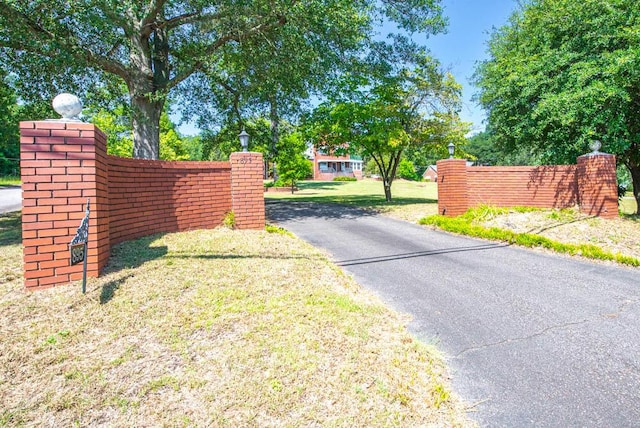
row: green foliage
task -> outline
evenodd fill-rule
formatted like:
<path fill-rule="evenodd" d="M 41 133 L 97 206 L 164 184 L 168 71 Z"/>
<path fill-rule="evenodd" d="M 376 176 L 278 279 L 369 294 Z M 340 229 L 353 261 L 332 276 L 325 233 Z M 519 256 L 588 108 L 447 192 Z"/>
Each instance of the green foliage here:
<path fill-rule="evenodd" d="M 640 124 L 637 118 L 640 101 L 640 4 L 636 0 L 532 0 L 525 3 L 511 18 L 509 24 L 494 32 L 489 43 L 490 58 L 479 66 L 476 73 L 476 83 L 481 89 L 478 99 L 488 112 L 488 128 L 499 148 L 509 152 L 525 147 L 537 155 L 543 163 L 574 163 L 576 157 L 589 152 L 589 143 L 596 138 L 603 142 L 603 151 L 615 154 L 631 173 L 636 199 L 640 199 Z"/>
<path fill-rule="evenodd" d="M 417 175 L 414 163 L 406 159 L 400 161 L 398 167 L 398 171 L 397 173 L 398 177 L 408 180 L 415 181 L 419 181 L 421 177 Z"/>
<path fill-rule="evenodd" d="M 107 153 L 111 155 L 123 157 L 132 157 L 133 153 L 133 140 L 132 131 L 130 125 L 130 119 L 126 113 L 124 106 L 119 106 L 112 110 L 101 109 L 90 115 L 90 121 L 103 131 L 107 137 Z"/>
<path fill-rule="evenodd" d="M 110 110 L 100 108 L 96 110 L 88 109 L 89 120 L 104 132 L 107 136 L 107 154 L 123 157 L 132 157 L 134 152 L 134 146 L 130 115 L 126 106 L 120 104 L 115 106 Z M 180 135 L 171 119 L 165 110 L 160 117 L 160 160 L 182 160 L 197 159 L 191 156 L 194 151 L 197 153 L 198 148 L 194 148 L 192 144 L 188 146 L 188 141 L 193 141 Z"/>
<path fill-rule="evenodd" d="M 344 176 L 336 176 L 338 177 L 334 177 L 332 181 L 337 182 L 351 182 L 358 181 L 356 177 Z"/>
<path fill-rule="evenodd" d="M 326 87 L 327 82 L 353 64 L 362 61 L 374 38 L 377 24 L 385 19 L 395 23 L 399 29 L 426 34 L 442 31 L 446 23 L 441 14 L 440 0 L 375 1 L 321 0 L 294 2 L 287 0 L 219 0 L 215 1 L 199 0 L 143 2 L 128 0 L 118 2 L 50 0 L 19 1 L 0 0 L 0 61 L 20 77 L 20 92 L 26 100 L 47 93 L 49 98 L 62 90 L 78 92 L 83 99 L 107 97 L 113 88 L 126 84 L 129 95 L 136 157 L 157 158 L 160 154 L 159 120 L 167 99 L 178 99 L 185 112 L 206 118 L 206 111 L 222 111 L 221 115 L 252 116 L 267 104 L 277 111 L 298 108 L 301 100 Z M 280 113 L 271 114 L 276 138 Z"/>
<path fill-rule="evenodd" d="M 313 176 L 313 167 L 312 162 L 307 159 L 304 154 L 306 150 L 306 145 L 300 133 L 291 133 L 283 137 L 280 142 L 278 154 L 276 160 L 278 167 L 279 181 L 289 186 L 295 186 L 296 182 Z"/>
<path fill-rule="evenodd" d="M 0 186 L 20 186 L 21 184 L 21 177 L 19 176 L 6 175 L 2 176 L 0 174 Z"/>
<path fill-rule="evenodd" d="M 263 153 L 266 159 L 274 158 L 271 149 L 270 122 L 265 117 L 256 117 L 244 122 L 244 128 L 239 128 L 235 124 L 231 123 L 218 130 L 207 129 L 201 134 L 202 148 L 202 160 L 228 160 L 231 153 L 242 150 L 238 136 L 243 129 L 250 135 L 248 151 Z"/>
<path fill-rule="evenodd" d="M 226 227 L 230 229 L 234 229 L 236 224 L 235 215 L 234 211 L 230 211 L 224 216 L 222 224 Z"/>
<path fill-rule="evenodd" d="M 527 233 L 519 233 L 494 227 L 489 228 L 473 223 L 486 218 L 485 215 L 491 215 L 490 211 L 485 207 L 479 209 L 475 208 L 458 217 L 448 217 L 437 215 L 426 217 L 418 222 L 423 225 L 431 225 L 450 232 L 486 239 L 499 241 L 531 248 L 538 247 L 572 255 L 578 255 L 588 258 L 598 260 L 613 261 L 635 267 L 640 266 L 640 260 L 632 257 L 606 251 L 592 244 L 570 244 L 560 243 L 539 235 Z M 493 213 L 502 212 L 506 209 L 498 209 Z"/>
<path fill-rule="evenodd" d="M 17 115 L 17 106 L 16 97 L 14 92 L 7 82 L 6 74 L 0 68 L 0 175 L 17 175 L 19 164 L 19 135 Z"/>
<path fill-rule="evenodd" d="M 380 64 L 387 66 L 384 71 L 372 69 L 366 80 L 356 81 L 350 91 L 341 94 L 336 101 L 323 103 L 304 122 L 305 135 L 324 151 L 340 154 L 347 152 L 361 155 L 374 161 L 382 178 L 387 201 L 391 201 L 391 186 L 403 153 L 410 148 L 429 144 L 438 145 L 444 150 L 454 132 L 453 124 L 460 123 L 455 112 L 459 106 L 460 87 L 451 76 L 442 71 L 438 62 L 423 52 L 415 51 L 391 65 L 384 60 Z"/>
<path fill-rule="evenodd" d="M 488 166 L 495 165 L 538 165 L 539 161 L 535 155 L 530 152 L 527 147 L 521 146 L 517 147 L 510 151 L 507 151 L 495 143 L 491 133 L 484 131 L 469 138 L 464 148 L 466 152 L 470 155 L 469 159 L 475 161 L 476 164 Z"/>

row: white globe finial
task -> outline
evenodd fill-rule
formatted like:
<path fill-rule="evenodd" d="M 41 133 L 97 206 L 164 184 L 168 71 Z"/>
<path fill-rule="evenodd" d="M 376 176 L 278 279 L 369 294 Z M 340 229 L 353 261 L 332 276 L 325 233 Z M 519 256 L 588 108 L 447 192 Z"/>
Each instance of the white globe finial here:
<path fill-rule="evenodd" d="M 592 150 L 592 154 L 598 154 L 601 147 L 601 142 L 598 140 L 593 140 L 590 144 L 590 149 Z"/>
<path fill-rule="evenodd" d="M 78 97 L 72 94 L 67 93 L 63 93 L 58 95 L 53 99 L 52 104 L 55 111 L 62 116 L 62 120 L 69 121 L 76 121 L 78 120 L 77 116 L 81 113 L 82 109 L 82 103 Z"/>

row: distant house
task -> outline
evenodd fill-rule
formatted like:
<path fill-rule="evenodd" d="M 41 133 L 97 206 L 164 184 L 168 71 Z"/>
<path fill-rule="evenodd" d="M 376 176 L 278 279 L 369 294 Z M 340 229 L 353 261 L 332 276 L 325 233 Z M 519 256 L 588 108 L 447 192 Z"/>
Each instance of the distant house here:
<path fill-rule="evenodd" d="M 330 181 L 337 177 L 343 176 L 354 177 L 358 179 L 362 179 L 363 162 L 362 158 L 358 156 L 352 155 L 336 156 L 331 154 L 327 154 L 313 147 L 311 155 L 311 159 L 314 167 L 314 180 L 321 181 Z"/>
<path fill-rule="evenodd" d="M 433 181 L 433 182 L 437 181 L 437 165 L 429 165 L 425 171 L 422 176 L 425 181 Z"/>

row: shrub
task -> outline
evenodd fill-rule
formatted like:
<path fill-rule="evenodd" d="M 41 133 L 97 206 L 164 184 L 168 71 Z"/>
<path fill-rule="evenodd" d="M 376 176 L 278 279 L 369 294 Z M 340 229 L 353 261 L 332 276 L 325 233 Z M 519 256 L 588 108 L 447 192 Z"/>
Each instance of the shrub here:
<path fill-rule="evenodd" d="M 402 159 L 398 165 L 398 171 L 397 173 L 398 177 L 408 180 L 415 181 L 419 181 L 420 177 L 417 175 L 414 164 L 410 160 Z"/>
<path fill-rule="evenodd" d="M 340 182 L 350 182 L 357 181 L 357 178 L 348 176 L 341 176 L 337 177 L 334 177 L 333 181 Z"/>
<path fill-rule="evenodd" d="M 229 211 L 225 216 L 223 219 L 223 226 L 224 226 L 230 229 L 234 229 L 236 224 L 235 217 L 235 215 L 233 211 Z"/>

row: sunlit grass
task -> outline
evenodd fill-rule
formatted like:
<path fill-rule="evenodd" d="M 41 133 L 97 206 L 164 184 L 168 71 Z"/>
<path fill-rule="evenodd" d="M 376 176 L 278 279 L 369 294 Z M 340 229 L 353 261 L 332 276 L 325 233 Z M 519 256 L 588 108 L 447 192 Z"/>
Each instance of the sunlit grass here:
<path fill-rule="evenodd" d="M 299 190 L 294 193 L 265 193 L 266 199 L 276 199 L 309 202 L 344 204 L 374 210 L 398 218 L 414 222 L 425 216 L 437 213 L 437 184 L 432 182 L 415 182 L 396 179 L 392 185 L 392 202 L 386 202 L 382 181 L 366 179 L 353 182 L 331 182 L 305 181 L 299 183 Z"/>
<path fill-rule="evenodd" d="M 444 365 L 437 351 L 414 340 L 405 330 L 406 318 L 388 309 L 327 260 L 326 255 L 278 228 L 270 227 L 270 231 L 233 231 L 225 228 L 152 236 L 114 246 L 104 277 L 89 280 L 87 295 L 82 295 L 78 284 L 37 292 L 25 292 L 22 284 L 18 215 L 0 218 L 0 408 L 0 426 L 347 426 L 462 426 L 471 424 L 449 387 Z"/>
<path fill-rule="evenodd" d="M 636 201 L 630 191 L 626 196 L 622 198 L 619 205 L 621 214 L 630 215 L 637 213 L 637 205 Z"/>
<path fill-rule="evenodd" d="M 0 176 L 0 186 L 17 186 L 21 185 L 21 177 L 17 176 Z"/>
<path fill-rule="evenodd" d="M 589 259 L 614 262 L 635 267 L 640 266 L 640 260 L 637 256 L 637 244 L 640 232 L 633 221 L 623 220 L 607 220 L 586 216 L 571 209 L 555 210 L 547 210 L 524 207 L 502 208 L 487 206 L 481 206 L 467 210 L 465 214 L 455 217 L 447 217 L 439 215 L 428 216 L 420 220 L 419 224 L 435 226 L 443 230 L 464 235 L 503 242 L 531 248 L 544 248 L 560 253 L 582 256 Z M 515 225 L 500 227 L 495 226 L 493 220 L 498 217 L 513 214 L 511 213 L 530 214 L 537 214 L 536 218 L 532 217 L 521 225 L 527 228 L 523 231 L 514 229 Z M 609 243 L 615 239 L 615 233 L 606 229 L 623 228 L 632 234 L 626 247 L 621 242 Z M 575 223 L 581 223 L 568 234 L 553 234 L 557 239 L 544 236 L 548 231 L 565 226 L 576 226 Z M 607 240 L 601 244 L 596 238 L 596 229 L 607 232 Z M 625 249 L 625 252 L 607 250 L 602 246 L 613 246 Z M 538 224 L 542 218 L 542 227 Z"/>

